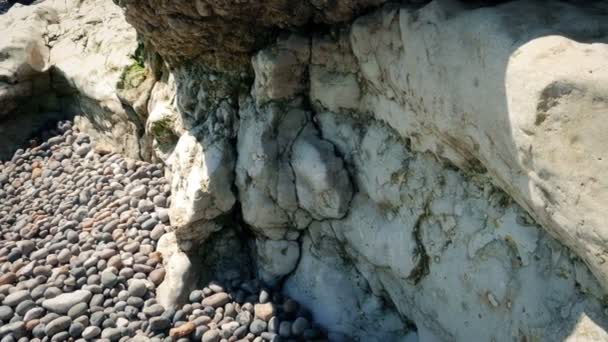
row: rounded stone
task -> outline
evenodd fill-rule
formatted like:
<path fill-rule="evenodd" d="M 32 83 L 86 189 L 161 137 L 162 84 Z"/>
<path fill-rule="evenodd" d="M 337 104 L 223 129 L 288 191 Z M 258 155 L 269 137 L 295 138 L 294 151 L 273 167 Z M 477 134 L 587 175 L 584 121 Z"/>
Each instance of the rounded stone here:
<path fill-rule="evenodd" d="M 267 327 L 267 323 L 265 321 L 258 319 L 254 319 L 252 323 L 250 324 L 249 329 L 251 333 L 258 335 L 265 331 Z"/>
<path fill-rule="evenodd" d="M 219 342 L 221 338 L 220 331 L 216 329 L 212 329 L 204 333 L 202 337 L 201 342 Z"/>
<path fill-rule="evenodd" d="M 61 316 L 49 322 L 46 326 L 44 331 L 47 336 L 52 336 L 58 333 L 63 331 L 67 331 L 72 322 L 71 318 L 67 316 Z"/>
<path fill-rule="evenodd" d="M 88 304 L 86 302 L 82 302 L 73 306 L 68 312 L 68 316 L 72 318 L 73 319 L 85 314 L 87 312 L 88 308 Z"/>
<path fill-rule="evenodd" d="M 90 326 L 86 328 L 85 328 L 83 332 L 82 333 L 82 337 L 88 340 L 91 339 L 92 339 L 100 335 L 101 334 L 101 330 L 99 327 L 95 326 Z"/>
<path fill-rule="evenodd" d="M 147 288 L 146 283 L 144 280 L 138 279 L 133 279 L 129 285 L 128 290 L 129 294 L 136 297 L 142 297 L 146 294 L 148 289 Z"/>
<path fill-rule="evenodd" d="M 306 318 L 302 317 L 298 317 L 293 323 L 291 326 L 291 333 L 295 336 L 299 336 L 303 334 L 305 330 L 309 328 L 310 324 Z"/>

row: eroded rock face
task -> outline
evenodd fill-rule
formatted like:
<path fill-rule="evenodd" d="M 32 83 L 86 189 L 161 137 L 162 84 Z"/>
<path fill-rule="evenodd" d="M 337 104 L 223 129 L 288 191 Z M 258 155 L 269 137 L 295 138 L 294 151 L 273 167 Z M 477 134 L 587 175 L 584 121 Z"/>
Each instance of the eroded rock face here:
<path fill-rule="evenodd" d="M 286 113 L 276 106 L 268 108 L 264 115 L 260 115 L 250 98 L 241 107 L 241 122 L 237 147 L 239 152 L 236 169 L 236 183 L 238 187 L 244 220 L 263 234 L 274 239 L 283 239 L 289 227 L 298 228 L 305 228 L 310 221 L 309 215 L 298 208 L 295 185 L 295 178 L 289 162 L 291 153 L 290 148 L 299 133 L 310 119 L 310 114 L 300 109 L 290 109 Z"/>
<path fill-rule="evenodd" d="M 431 155 L 411 152 L 393 130 L 373 120 L 361 127 L 360 120 L 342 114 L 324 113 L 318 117 L 324 137 L 334 137 L 336 146 L 348 146 L 341 154 L 354 166 L 353 174 L 360 175 L 356 184 L 360 191 L 355 197 L 346 219 L 323 221 L 308 228 L 315 246 L 331 240 L 346 251 L 345 260 L 351 260 L 366 279 L 377 296 L 387 295 L 401 313 L 443 340 L 465 340 L 473 338 L 508 340 L 514 335 L 531 339 L 561 340 L 569 336 L 585 336 L 587 328 L 602 335 L 606 318 L 601 309 L 602 290 L 581 261 L 564 253 L 567 249 L 549 236 L 519 207 L 484 177 L 471 177 L 444 166 Z M 595 325 L 586 328 L 578 327 L 578 320 L 584 316 L 595 317 Z M 465 328 L 470 321 L 481 322 L 473 329 Z M 299 276 L 296 268 L 294 279 Z M 363 175 L 375 174 L 372 178 Z"/>
<path fill-rule="evenodd" d="M 45 35 L 47 26 L 58 22 L 58 14 L 53 8 L 40 8 L 33 11 L 27 7 L 17 6 L 4 16 L 0 22 L 0 54 L 2 58 L 0 66 L 0 117 L 5 117 L 22 105 L 25 99 L 42 95 L 50 90 L 50 83 L 46 74 L 50 66 L 49 61 L 50 49 L 44 43 L 43 36 Z"/>
<path fill-rule="evenodd" d="M 498 73 L 494 65 L 468 69 L 453 68 L 458 74 L 446 81 L 441 78 L 452 59 L 440 54 L 442 47 L 433 45 L 438 52 L 427 56 L 421 48 L 402 49 L 421 37 L 434 37 L 436 29 L 423 25 L 417 26 L 413 19 L 425 13 L 433 20 L 448 20 L 446 25 L 463 25 L 461 29 L 446 30 L 447 37 L 456 32 L 466 37 L 472 19 L 479 19 L 487 10 L 465 10 L 455 4 L 439 1 L 420 10 L 390 7 L 357 21 L 351 31 L 341 31 L 337 36 L 315 38 L 312 42 L 309 90 L 314 109 L 312 119 L 320 129 L 320 137 L 335 147 L 353 177 L 356 193 L 343 218 L 331 219 L 326 215 L 320 224 L 310 207 L 305 206 L 314 220 L 307 228 L 313 242 L 310 246 L 319 263 L 328 258 L 319 245 L 326 241 L 334 241 L 336 254 L 343 260 L 350 260 L 365 278 L 374 293 L 394 303 L 401 314 L 414 320 L 417 325 L 441 340 L 493 339 L 506 341 L 514 336 L 529 339 L 563 339 L 574 336 L 603 336 L 607 318 L 601 309 L 602 290 L 581 261 L 563 254 L 567 248 L 548 235 L 510 197 L 513 186 L 504 187 L 508 194 L 501 193 L 491 182 L 502 185 L 493 168 L 505 146 L 484 142 L 484 147 L 463 148 L 482 133 L 478 130 L 470 134 L 460 129 L 469 122 L 483 128 L 483 122 L 502 132 L 485 133 L 487 138 L 497 139 L 507 131 L 501 124 L 513 123 L 498 116 L 490 119 L 473 93 L 454 98 L 454 88 L 461 92 L 467 88 L 451 82 L 485 71 L 488 81 Z M 306 289 L 316 282 L 307 277 L 310 262 L 304 249 L 299 265 L 286 283 L 292 288 Z M 553 107 L 585 97 L 574 89 L 543 91 L 560 94 L 562 100 L 543 102 L 542 107 Z M 541 16 L 526 5 L 508 4 L 491 10 L 500 18 L 508 18 L 527 10 Z M 464 98 L 475 111 L 446 117 L 450 112 L 439 108 L 447 103 L 459 104 Z M 514 40 L 522 34 L 505 29 L 503 19 L 490 22 L 499 26 L 493 34 Z M 482 89 L 496 98 L 518 92 L 522 87 L 503 93 L 501 87 L 488 85 Z M 432 59 L 426 72 L 435 75 L 434 83 L 443 85 L 435 89 L 418 65 L 424 59 Z M 309 178 L 317 175 L 313 162 L 300 169 L 292 161 L 291 166 Z M 435 160 L 435 155 L 447 160 L 471 174 L 467 176 Z M 501 46 L 483 45 L 488 56 L 507 52 Z M 512 173 L 519 167 L 502 156 L 500 167 Z M 413 69 L 427 88 L 411 85 Z M 530 42 L 543 52 L 547 46 L 543 38 Z M 348 266 L 338 264 L 335 274 L 349 274 Z M 519 108 L 514 102 L 504 114 L 516 114 Z M 321 313 L 323 307 L 313 300 L 310 305 Z M 480 322 L 475 329 L 464 328 L 472 321 Z M 486 159 L 478 157 L 484 149 L 490 151 Z M 466 115 L 484 115 L 468 121 Z M 459 115 L 465 115 L 461 122 L 452 121 Z M 274 199 L 273 206 L 280 207 L 282 201 Z M 548 231 L 559 235 L 559 231 L 548 227 Z M 523 206 L 529 213 L 536 216 L 535 211 Z M 265 94 L 257 87 L 254 94 Z M 402 20 L 411 18 L 407 27 Z M 542 26 L 538 20 L 531 20 L 535 25 Z M 598 68 L 597 58 L 591 64 Z M 575 28 L 583 35 L 584 28 Z M 328 204 L 319 204 L 327 211 Z M 576 240 L 581 246 L 587 242 Z M 435 154 L 420 153 L 429 150 Z"/>
<path fill-rule="evenodd" d="M 64 97 L 63 109 L 77 114 L 76 124 L 84 131 L 90 134 L 100 149 L 119 152 L 133 158 L 148 158 L 145 143 L 141 141 L 147 113 L 141 111 L 139 115 L 132 107 L 124 103 L 119 96 L 121 88 L 129 89 L 136 88 L 148 77 L 147 87 L 134 92 L 148 94 L 151 89 L 151 75 L 146 76 L 142 61 L 136 61 L 136 51 L 138 47 L 137 32 L 125 22 L 121 9 L 113 3 L 106 1 L 89 1 L 81 3 L 69 1 L 65 3 L 57 1 L 57 4 L 49 4 L 60 11 L 61 19 L 58 24 L 49 27 L 48 40 L 51 47 L 50 63 L 54 66 L 53 72 L 55 81 L 54 90 Z M 144 103 L 137 106 L 146 108 Z M 47 5 L 45 1 L 41 6 Z"/>
<path fill-rule="evenodd" d="M 35 127 L 49 116 L 55 119 L 60 116 L 52 113 L 61 112 L 63 116 L 74 117 L 77 126 L 92 137 L 100 151 L 118 152 L 133 158 L 149 159 L 149 147 L 143 137 L 149 94 L 155 81 L 153 76 L 143 65 L 142 56 L 137 56 L 138 43 L 136 31 L 125 21 L 121 9 L 110 1 L 56 1 L 52 0 L 29 6 L 16 5 L 0 18 L 1 41 L 0 47 L 9 57 L 2 59 L 0 82 L 0 115 L 4 116 L 18 109 L 20 121 L 16 123 L 25 127 Z M 13 141 L 10 145 L 17 143 L 19 135 L 9 128 L 11 122 L 2 125 Z M 8 115 L 13 119 L 17 115 Z"/>
<path fill-rule="evenodd" d="M 275 29 L 294 29 L 312 22 L 331 24 L 349 21 L 363 11 L 383 4 L 386 0 L 295 1 L 291 0 L 271 0 L 242 2 L 214 0 L 180 1 L 165 2 L 161 1 L 124 0 L 119 2 L 126 10 L 127 19 L 154 47 L 165 58 L 170 61 L 178 62 L 202 57 L 226 67 L 235 64 L 245 64 L 249 59 L 249 54 L 271 42 Z"/>
<path fill-rule="evenodd" d="M 319 241 L 320 246 L 315 246 L 308 235 L 303 239 L 301 260 L 296 273 L 285 283 L 285 292 L 305 305 L 312 308 L 313 314 L 317 319 L 330 329 L 329 340 L 334 341 L 350 341 L 354 338 L 363 341 L 408 341 L 407 330 L 405 325 L 394 311 L 387 309 L 381 299 L 373 295 L 367 283 L 352 265 L 345 263 L 344 259 L 340 258 L 338 245 L 329 240 Z M 344 307 L 351 308 L 344 311 Z"/>
<path fill-rule="evenodd" d="M 172 186 L 173 198 L 170 211 L 173 226 L 185 227 L 199 220 L 211 220 L 232 209 L 236 199 L 232 191 L 234 162 L 235 160 L 232 148 L 226 140 L 211 144 L 207 143 L 198 131 L 184 133 L 177 144 L 173 153 L 167 162 L 172 176 Z"/>
<path fill-rule="evenodd" d="M 3 15 L 0 23 L 0 160 L 10 157 L 17 145 L 25 143 L 30 136 L 49 122 L 64 117 L 58 111 L 57 99 L 51 93 L 51 82 L 49 72 L 50 65 L 49 61 L 50 49 L 45 43 L 44 38 L 48 26 L 58 22 L 58 13 L 52 8 L 37 8 L 33 10 L 23 6 L 17 5 L 8 13 Z"/>
<path fill-rule="evenodd" d="M 295 176 L 298 205 L 309 213 L 314 219 L 321 220 L 328 218 L 342 218 L 348 211 L 353 192 L 351 183 L 343 162 L 335 153 L 334 147 L 330 142 L 321 140 L 317 135 L 311 124 L 308 124 L 293 144 L 291 165 Z"/>
<path fill-rule="evenodd" d="M 403 136 L 411 139 L 413 149 L 430 151 L 464 169 L 486 170 L 496 183 L 511 195 L 549 231 L 583 258 L 604 286 L 608 286 L 608 269 L 605 262 L 604 247 L 608 232 L 603 226 L 608 218 L 602 206 L 608 202 L 607 185 L 596 175 L 605 173 L 606 120 L 602 116 L 608 109 L 608 74 L 602 64 L 608 55 L 608 45 L 596 42 L 605 41 L 608 31 L 601 8 L 579 7 L 557 2 L 549 4 L 517 1 L 482 10 L 467 10 L 449 1 L 436 1 L 417 11 L 406 9 L 389 9 L 356 22 L 352 29 L 351 39 L 367 92 L 358 107 L 386 122 Z M 545 20 L 547 11 L 560 14 L 550 21 Z M 467 61 L 459 67 L 453 67 L 453 60 Z"/>
<path fill-rule="evenodd" d="M 289 274 L 296 268 L 300 255 L 300 244 L 296 241 L 277 240 L 260 239 L 256 239 L 256 253 L 258 257 L 257 261 L 259 270 L 258 272 L 261 279 L 266 283 L 274 285 L 281 279 Z"/>

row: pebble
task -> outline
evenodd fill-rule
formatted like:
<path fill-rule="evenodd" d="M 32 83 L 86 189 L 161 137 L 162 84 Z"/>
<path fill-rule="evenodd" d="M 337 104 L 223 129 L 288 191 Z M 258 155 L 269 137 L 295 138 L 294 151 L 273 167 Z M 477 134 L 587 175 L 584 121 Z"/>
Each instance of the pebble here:
<path fill-rule="evenodd" d="M 0 285 L 13 284 L 17 281 L 17 277 L 15 273 L 11 272 L 9 272 L 0 276 Z"/>
<path fill-rule="evenodd" d="M 267 330 L 267 323 L 264 321 L 259 319 L 255 319 L 251 324 L 249 328 L 250 331 L 254 334 L 258 335 Z"/>
<path fill-rule="evenodd" d="M 148 279 L 157 286 L 161 284 L 165 277 L 165 272 L 164 268 L 159 268 L 161 269 L 156 269 L 151 272 L 150 273 Z"/>
<path fill-rule="evenodd" d="M 88 339 L 92 339 L 100 335 L 101 331 L 101 330 L 99 327 L 95 326 L 90 326 L 86 328 L 85 328 L 81 335 L 83 338 Z"/>
<path fill-rule="evenodd" d="M 163 306 L 160 304 L 154 304 L 143 309 L 143 312 L 146 316 L 151 317 L 159 316 L 163 314 L 165 310 Z"/>
<path fill-rule="evenodd" d="M 203 298 L 203 292 L 200 290 L 194 290 L 196 291 L 192 291 L 189 296 L 189 301 L 192 302 L 200 302 Z"/>
<path fill-rule="evenodd" d="M 305 330 L 309 328 L 309 323 L 307 319 L 303 317 L 298 317 L 293 323 L 291 326 L 291 333 L 296 336 L 299 336 L 303 334 Z"/>
<path fill-rule="evenodd" d="M 104 287 L 111 288 L 115 286 L 117 284 L 118 280 L 118 276 L 113 272 L 109 270 L 107 270 L 101 273 L 101 282 Z"/>
<path fill-rule="evenodd" d="M 49 299 L 43 301 L 42 304 L 43 307 L 48 310 L 60 314 L 65 314 L 75 305 L 81 302 L 88 302 L 92 295 L 90 291 L 83 290 L 79 290 L 69 293 L 65 293 Z"/>
<path fill-rule="evenodd" d="M 196 329 L 196 327 L 192 322 L 188 322 L 186 323 L 181 325 L 181 326 L 174 328 L 170 330 L 170 336 L 174 338 L 180 338 L 188 336 Z"/>
<path fill-rule="evenodd" d="M 140 198 L 146 195 L 147 191 L 147 189 L 145 185 L 139 185 L 131 190 L 129 193 L 129 195 L 134 197 L 136 198 Z"/>
<path fill-rule="evenodd" d="M 203 299 L 202 301 L 202 305 L 205 306 L 210 306 L 214 308 L 222 307 L 230 301 L 230 298 L 228 294 L 224 292 L 220 292 L 212 295 Z"/>
<path fill-rule="evenodd" d="M 46 326 L 44 331 L 47 336 L 52 336 L 62 331 L 67 331 L 72 322 L 71 318 L 66 316 L 61 316 L 49 322 Z"/>
<path fill-rule="evenodd" d="M 220 341 L 221 337 L 220 335 L 220 331 L 216 329 L 212 329 L 204 333 L 202 337 L 201 342 L 216 342 Z"/>
<path fill-rule="evenodd" d="M 120 329 L 111 327 L 109 328 L 104 328 L 101 334 L 102 339 L 106 339 L 112 341 L 118 341 L 121 337 L 121 333 Z"/>
<path fill-rule="evenodd" d="M 10 320 L 13 316 L 14 311 L 13 310 L 10 306 L 0 306 L 0 321 L 6 322 Z"/>
<path fill-rule="evenodd" d="M 74 319 L 86 313 L 88 309 L 88 305 L 86 302 L 82 302 L 75 305 L 71 308 L 70 308 L 68 312 L 68 316 Z"/>
<path fill-rule="evenodd" d="M 149 219 L 145 221 L 141 224 L 141 228 L 145 230 L 152 230 L 157 224 L 158 223 L 156 219 L 152 218 Z"/>
<path fill-rule="evenodd" d="M 70 326 L 68 331 L 70 336 L 74 337 L 76 338 L 81 336 L 84 330 L 84 325 L 80 323 L 76 322 L 73 322 Z"/>
<path fill-rule="evenodd" d="M 275 308 L 273 304 L 271 303 L 266 303 L 264 304 L 255 304 L 254 309 L 255 317 L 259 318 L 265 321 L 269 321 L 275 313 Z"/>
<path fill-rule="evenodd" d="M 25 334 L 25 323 L 21 321 L 16 321 L 6 324 L 2 325 L 0 328 L 0 336 L 3 336 L 9 334 L 13 336 L 19 337 Z"/>
<path fill-rule="evenodd" d="M 279 335 L 286 338 L 290 336 L 291 334 L 291 323 L 286 321 L 284 321 L 280 323 L 279 328 Z"/>
<path fill-rule="evenodd" d="M 98 154 L 85 134 L 80 133 L 67 121 L 61 121 L 56 129 L 42 134 L 50 140 L 37 146 L 20 149 L 10 161 L 0 161 L 0 302 L 0 342 L 97 341 L 110 342 L 143 341 L 198 341 L 231 342 L 265 337 L 269 341 L 279 339 L 280 327 L 290 327 L 290 338 L 301 339 L 323 337 L 307 320 L 297 315 L 297 303 L 281 296 L 273 296 L 270 290 L 260 290 L 259 280 L 236 281 L 239 275 L 229 268 L 219 275 L 231 283 L 212 282 L 206 287 L 192 291 L 185 305 L 167 310 L 155 301 L 156 289 L 166 277 L 162 255 L 156 251 L 157 243 L 165 233 L 171 231 L 169 213 L 171 185 L 164 179 L 162 167 L 126 158 L 114 153 Z M 188 240 L 182 247 L 193 250 L 197 246 Z M 278 317 L 286 322 L 279 324 Z"/>
<path fill-rule="evenodd" d="M 259 298 L 259 302 L 260 304 L 264 304 L 268 302 L 270 300 L 270 296 L 268 292 L 266 290 L 262 289 L 260 292 Z"/>
<path fill-rule="evenodd" d="M 157 332 L 162 331 L 167 329 L 171 326 L 171 322 L 166 318 L 161 316 L 162 317 L 155 317 L 151 318 L 149 322 L 150 326 L 150 330 Z"/>
<path fill-rule="evenodd" d="M 146 294 L 147 290 L 146 282 L 144 280 L 138 279 L 134 279 L 130 284 L 128 288 L 128 291 L 131 296 L 139 297 L 143 297 Z"/>
<path fill-rule="evenodd" d="M 86 156 L 87 153 L 91 150 L 91 146 L 88 144 L 84 144 L 77 148 L 75 151 L 76 154 L 82 157 Z"/>
<path fill-rule="evenodd" d="M 29 291 L 25 290 L 19 290 L 21 291 L 16 291 L 12 293 L 5 297 L 2 303 L 2 304 L 7 306 L 14 307 L 23 301 L 31 298 Z"/>

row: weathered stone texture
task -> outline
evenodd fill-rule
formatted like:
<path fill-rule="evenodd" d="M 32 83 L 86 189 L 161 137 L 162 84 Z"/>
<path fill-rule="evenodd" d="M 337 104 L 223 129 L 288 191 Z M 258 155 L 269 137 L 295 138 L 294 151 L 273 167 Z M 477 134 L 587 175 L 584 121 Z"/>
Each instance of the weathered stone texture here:
<path fill-rule="evenodd" d="M 277 29 L 297 29 L 310 23 L 329 24 L 347 22 L 363 11 L 383 4 L 386 0 L 299 1 L 289 0 L 239 1 L 207 0 L 185 1 L 164 1 L 120 0 L 120 4 L 125 7 L 127 19 L 154 47 L 167 60 L 176 62 L 193 59 L 206 55 L 215 55 L 214 60 L 225 65 L 247 63 L 250 53 L 270 43 Z"/>

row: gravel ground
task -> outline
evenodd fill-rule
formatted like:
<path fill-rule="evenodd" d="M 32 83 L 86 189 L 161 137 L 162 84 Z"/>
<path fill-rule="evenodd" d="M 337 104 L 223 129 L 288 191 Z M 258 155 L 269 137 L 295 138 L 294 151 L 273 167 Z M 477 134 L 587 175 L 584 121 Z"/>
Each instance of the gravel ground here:
<path fill-rule="evenodd" d="M 170 204 L 170 189 L 159 166 L 127 159 L 115 154 L 98 155 L 93 149 L 88 137 L 72 129 L 70 122 L 60 122 L 56 129 L 45 133 L 40 141 L 32 141 L 30 148 L 18 150 L 10 161 L 0 162 L 0 311 L 0 342 L 17 341 L 238 341 L 299 341 L 318 340 L 322 335 L 322 330 L 312 324 L 310 314 L 294 301 L 264 289 L 257 280 L 234 280 L 229 284 L 212 283 L 190 294 L 188 303 L 178 310 L 166 310 L 155 301 L 155 290 L 165 276 L 160 253 L 155 251 L 158 239 L 170 229 L 167 208 Z"/>

